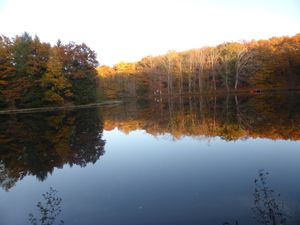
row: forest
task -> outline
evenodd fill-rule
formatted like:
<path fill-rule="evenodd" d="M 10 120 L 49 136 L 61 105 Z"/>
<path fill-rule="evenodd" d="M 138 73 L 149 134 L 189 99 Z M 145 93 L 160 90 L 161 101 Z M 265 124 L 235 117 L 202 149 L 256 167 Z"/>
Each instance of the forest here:
<path fill-rule="evenodd" d="M 223 43 L 214 47 L 205 47 L 182 52 L 170 51 L 166 55 L 148 56 L 135 63 L 129 63 L 121 62 L 112 67 L 104 66 L 99 66 L 95 52 L 85 44 L 77 44 L 73 42 L 64 45 L 59 39 L 53 47 L 48 43 L 41 42 L 37 35 L 33 38 L 26 32 L 21 35 L 10 38 L 0 35 L 0 108 L 12 109 L 19 108 L 31 108 L 45 106 L 74 105 L 93 103 L 108 99 L 119 99 L 133 97 L 154 98 L 159 102 L 163 96 L 171 97 L 212 93 L 220 93 L 280 90 L 295 90 L 300 89 L 300 34 L 290 37 L 276 37 L 266 40 Z"/>
<path fill-rule="evenodd" d="M 96 57 L 96 53 L 89 48 L 86 44 L 76 44 L 72 42 L 63 45 L 58 39 L 56 45 L 52 46 L 48 43 L 43 43 L 36 35 L 33 39 L 27 32 L 19 36 L 9 38 L 4 36 L 0 36 L 0 108 L 11 108 L 9 109 L 19 108 L 38 107 L 48 105 L 86 104 L 97 100 L 96 94 L 97 84 L 97 73 L 96 68 L 98 64 Z"/>
<path fill-rule="evenodd" d="M 121 62 L 113 67 L 103 66 L 97 68 L 100 77 L 99 90 L 103 98 L 116 98 L 140 96 L 153 96 L 158 97 L 163 96 L 190 95 L 202 93 L 214 93 L 219 92 L 223 93 L 256 90 L 300 89 L 300 33 L 292 37 L 275 37 L 268 40 L 257 40 L 238 42 L 229 42 L 221 44 L 215 47 L 205 47 L 198 49 L 194 49 L 182 52 L 170 51 L 166 55 L 152 56 L 148 56 L 135 63 L 129 63 Z"/>

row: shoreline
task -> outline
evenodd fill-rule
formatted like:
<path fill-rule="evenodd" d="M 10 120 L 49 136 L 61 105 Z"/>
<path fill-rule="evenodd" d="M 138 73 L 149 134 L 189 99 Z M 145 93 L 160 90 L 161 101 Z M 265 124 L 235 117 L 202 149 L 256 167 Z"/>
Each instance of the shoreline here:
<path fill-rule="evenodd" d="M 10 114 L 17 113 L 29 113 L 44 112 L 48 112 L 62 110 L 70 110 L 77 109 L 94 107 L 101 106 L 110 106 L 116 105 L 122 103 L 122 101 L 117 100 L 113 100 L 111 101 L 106 101 L 99 103 L 93 103 L 82 105 L 74 105 L 56 106 L 49 106 L 45 107 L 29 108 L 12 109 L 8 109 L 0 110 L 0 115 Z"/>
<path fill-rule="evenodd" d="M 159 97 L 168 98 L 186 97 L 195 96 L 209 96 L 232 95 L 248 95 L 271 94 L 275 94 L 295 92 L 299 92 L 300 90 L 299 88 L 289 89 L 279 89 L 274 88 L 272 89 L 255 89 L 233 90 L 229 91 L 223 90 L 219 90 L 214 92 L 194 93 L 189 93 L 191 94 L 186 93 L 179 95 L 180 94 L 166 95 L 158 95 L 142 96 L 138 96 L 126 97 L 121 100 L 108 100 L 98 103 L 93 103 L 82 105 L 76 105 L 54 106 L 49 106 L 33 108 L 6 109 L 0 110 L 0 115 L 3 115 L 17 113 L 27 113 L 46 112 L 62 110 L 70 110 L 77 109 L 94 107 L 103 106 L 112 106 L 120 104 L 128 99 L 135 98 L 155 98 Z"/>

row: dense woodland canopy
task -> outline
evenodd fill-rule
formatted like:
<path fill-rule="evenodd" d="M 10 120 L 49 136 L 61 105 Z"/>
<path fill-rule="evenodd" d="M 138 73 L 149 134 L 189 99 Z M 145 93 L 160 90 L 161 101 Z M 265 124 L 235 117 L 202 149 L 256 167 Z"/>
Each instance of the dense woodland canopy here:
<path fill-rule="evenodd" d="M 292 37 L 288 37 L 272 38 L 268 40 L 264 40 L 245 42 L 229 42 L 213 47 L 207 47 L 181 52 L 171 51 L 164 55 L 156 56 L 148 56 L 136 63 L 126 63 L 122 62 L 112 67 L 102 66 L 97 69 L 100 76 L 100 90 L 104 98 L 114 98 L 140 96 L 186 95 L 220 91 L 225 92 L 254 89 L 293 89 L 300 88 L 300 33 Z"/>
<path fill-rule="evenodd" d="M 0 36 L 0 107 L 5 108 L 14 108 L 35 107 L 47 105 L 80 104 L 88 103 L 97 101 L 96 100 L 97 73 L 95 69 L 98 65 L 95 52 L 83 43 L 79 45 L 72 42 L 63 45 L 59 40 L 56 45 L 52 46 L 50 44 L 41 42 L 36 35 L 33 39 L 27 32 L 18 37 L 10 38 L 4 36 Z"/>
<path fill-rule="evenodd" d="M 154 56 L 148 56 L 135 63 L 127 63 L 121 62 L 113 67 L 103 66 L 97 68 L 98 64 L 95 52 L 83 43 L 79 45 L 72 42 L 63 45 L 59 40 L 54 46 L 41 42 L 37 36 L 33 38 L 27 33 L 11 38 L 0 36 L 0 108 L 21 108 L 54 105 L 83 104 L 95 102 L 100 100 L 131 97 L 144 97 L 179 96 L 206 93 L 247 91 L 255 89 L 300 89 L 300 34 L 290 37 L 282 37 L 265 40 L 245 42 L 227 42 L 214 47 L 204 47 L 200 49 L 194 49 L 182 52 L 170 51 L 166 55 Z"/>

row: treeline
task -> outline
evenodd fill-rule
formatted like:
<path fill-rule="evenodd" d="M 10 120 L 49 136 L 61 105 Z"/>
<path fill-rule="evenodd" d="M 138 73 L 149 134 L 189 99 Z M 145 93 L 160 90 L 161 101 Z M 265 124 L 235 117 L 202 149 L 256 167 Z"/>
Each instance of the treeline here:
<path fill-rule="evenodd" d="M 111 98 L 135 96 L 151 96 L 174 95 L 195 94 L 209 92 L 216 92 L 220 91 L 225 92 L 254 89 L 271 89 L 286 88 L 293 89 L 300 88 L 300 33 L 292 37 L 288 37 L 272 38 L 268 40 L 253 41 L 247 42 L 230 42 L 219 45 L 215 47 L 207 47 L 181 52 L 171 51 L 164 55 L 158 56 L 148 56 L 136 63 L 126 63 L 122 62 L 112 67 L 102 66 L 97 69 L 100 76 L 100 90 L 105 98 Z"/>
<path fill-rule="evenodd" d="M 27 32 L 19 36 L 9 38 L 4 36 L 0 36 L 0 108 L 12 108 L 37 107 L 47 105 L 82 104 L 96 101 L 97 73 L 96 68 L 98 65 L 95 52 L 83 43 L 79 45 L 72 42 L 63 45 L 58 39 L 56 45 L 52 46 L 48 43 L 43 43 L 36 35 L 33 39 Z"/>

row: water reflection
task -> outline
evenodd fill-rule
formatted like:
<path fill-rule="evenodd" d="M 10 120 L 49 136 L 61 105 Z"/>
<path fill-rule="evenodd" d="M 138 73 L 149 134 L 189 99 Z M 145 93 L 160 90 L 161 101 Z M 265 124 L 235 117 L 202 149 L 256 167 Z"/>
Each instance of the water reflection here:
<path fill-rule="evenodd" d="M 287 219 L 287 215 L 284 210 L 284 206 L 283 202 L 279 200 L 281 194 L 277 194 L 273 189 L 269 187 L 267 180 L 269 174 L 270 173 L 264 170 L 260 170 L 258 173 L 258 177 L 255 179 L 254 202 L 253 212 L 256 219 L 259 224 L 268 225 L 275 225 L 279 224 L 283 225 L 286 224 Z"/>
<path fill-rule="evenodd" d="M 104 126 L 105 130 L 111 130 L 116 127 L 125 133 L 135 130 L 144 130 L 153 135 L 171 134 L 175 140 L 185 136 L 191 136 L 199 138 L 208 138 L 217 136 L 227 141 L 231 141 L 249 138 L 266 138 L 276 140 L 280 139 L 285 140 L 300 140 L 300 101 L 299 94 L 295 93 L 289 93 L 287 94 L 261 95 L 253 96 L 246 95 L 242 96 L 200 96 L 182 97 L 175 99 L 165 99 L 159 102 L 148 100 L 131 101 L 104 113 L 105 122 Z"/>
<path fill-rule="evenodd" d="M 255 221 L 251 224 L 266 225 L 284 225 L 288 224 L 288 216 L 285 211 L 284 202 L 280 199 L 281 195 L 274 190 L 268 183 L 269 172 L 263 169 L 258 171 L 257 176 L 254 181 L 254 188 L 253 199 L 254 205 L 251 209 L 253 213 Z M 65 222 L 61 219 L 62 207 L 62 198 L 58 195 L 58 191 L 50 186 L 49 191 L 42 194 L 43 200 L 38 202 L 36 206 L 38 210 L 38 216 L 35 216 L 34 213 L 29 213 L 29 220 L 32 225 L 52 225 L 56 224 L 63 225 Z M 237 219 L 233 222 L 223 222 L 222 225 L 243 225 Z M 298 224 L 293 222 L 289 224 Z"/>
<path fill-rule="evenodd" d="M 239 225 L 238 221 L 234 221 L 236 222 L 232 224 L 233 225 Z M 226 222 L 224 223 L 222 224 L 224 225 L 231 225 L 230 223 Z"/>
<path fill-rule="evenodd" d="M 53 172 L 54 168 L 61 168 L 66 164 L 84 167 L 89 163 L 95 163 L 104 153 L 104 148 L 105 142 L 102 138 L 103 128 L 103 123 L 98 109 L 84 109 L 76 111 L 66 112 L 23 114 L 2 116 L 0 126 L 1 131 L 0 142 L 0 185 L 3 189 L 8 190 L 14 186 L 18 181 L 29 175 L 35 176 L 38 180 L 43 181 Z"/>
<path fill-rule="evenodd" d="M 39 213 L 39 218 L 37 218 L 32 214 L 34 213 L 29 213 L 29 220 L 32 225 L 39 225 L 37 224 L 44 225 L 54 225 L 60 215 L 62 211 L 61 207 L 62 199 L 62 198 L 57 195 L 58 191 L 51 187 L 50 187 L 49 191 L 48 191 L 42 195 L 44 201 L 42 202 L 38 202 L 36 206 L 37 206 Z M 60 225 L 63 225 L 65 221 L 61 220 L 57 223 Z"/>
<path fill-rule="evenodd" d="M 219 137 L 224 140 L 229 141 L 251 138 L 266 138 L 276 140 L 300 140 L 300 99 L 297 93 L 286 94 L 247 96 L 196 96 L 162 99 L 158 102 L 150 100 L 133 100 L 107 110 L 103 108 L 94 108 L 46 113 L 41 113 L 6 115 L 0 115 L 0 186 L 7 191 L 14 186 L 18 181 L 29 175 L 35 176 L 38 180 L 43 181 L 53 172 L 54 168 L 61 168 L 66 164 L 71 166 L 75 164 L 84 167 L 89 163 L 95 163 L 104 153 L 105 142 L 102 138 L 103 129 L 110 130 L 117 128 L 125 133 L 137 130 L 144 130 L 148 133 L 155 136 L 165 134 L 170 134 L 176 140 L 184 136 L 188 136 L 205 139 L 213 137 Z"/>
<path fill-rule="evenodd" d="M 288 216 L 284 208 L 284 203 L 280 199 L 280 194 L 275 192 L 275 190 L 270 187 L 267 180 L 268 180 L 269 172 L 262 169 L 258 171 L 257 176 L 254 181 L 255 186 L 253 195 L 254 199 L 254 206 L 252 207 L 252 211 L 257 224 L 262 225 L 283 225 L 287 224 L 287 220 Z M 235 223 L 224 222 L 223 225 L 239 225 L 238 221 L 233 222 Z"/>

